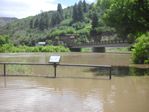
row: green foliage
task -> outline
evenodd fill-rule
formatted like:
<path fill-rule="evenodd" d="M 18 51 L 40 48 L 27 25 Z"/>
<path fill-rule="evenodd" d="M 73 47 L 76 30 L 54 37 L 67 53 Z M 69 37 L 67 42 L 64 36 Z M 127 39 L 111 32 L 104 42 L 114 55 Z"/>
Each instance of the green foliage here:
<path fill-rule="evenodd" d="M 127 38 L 130 34 L 134 34 L 133 40 L 135 39 L 134 37 L 140 35 L 140 33 L 144 33 L 144 32 L 148 31 L 149 27 L 149 18 L 148 20 L 149 14 L 148 15 L 149 9 L 149 0 L 112 0 L 110 7 L 106 9 L 106 12 L 104 14 L 103 19 L 106 24 L 110 26 L 115 28 L 117 32 L 122 38 Z"/>
<path fill-rule="evenodd" d="M 62 20 L 60 13 L 56 12 L 55 12 L 52 17 L 51 20 L 51 26 L 53 27 L 59 24 L 60 24 L 60 23 Z"/>
<path fill-rule="evenodd" d="M 16 46 L 21 45 L 34 46 L 37 42 L 42 41 L 46 41 L 50 40 L 53 41 L 57 40 L 57 36 L 61 35 L 70 34 L 75 34 L 77 31 L 79 34 L 83 34 L 87 33 L 88 35 L 90 28 L 85 28 L 87 23 L 88 26 L 90 26 L 90 20 L 87 16 L 87 15 L 90 5 L 86 3 L 86 1 L 85 0 L 83 1 L 84 2 L 80 1 L 75 5 L 77 5 L 76 10 L 77 11 L 76 16 L 76 20 L 78 21 L 73 21 L 73 6 L 68 7 L 64 9 L 63 10 L 61 4 L 58 4 L 57 6 L 57 10 L 55 11 L 42 12 L 39 14 L 38 14 L 35 16 L 28 17 L 23 19 L 19 19 L 9 24 L 2 28 L 0 28 L 0 33 L 2 34 L 6 34 L 10 35 L 10 39 L 13 45 L 14 44 Z M 54 42 L 50 42 L 51 44 Z"/>
<path fill-rule="evenodd" d="M 46 12 L 40 12 L 42 13 L 38 15 L 33 18 L 31 18 L 29 25 L 31 29 L 39 29 L 41 31 L 45 30 L 43 29 L 48 29 L 49 25 L 49 14 Z"/>
<path fill-rule="evenodd" d="M 60 24 L 60 26 L 70 26 L 71 24 L 72 19 L 67 19 L 63 20 Z"/>
<path fill-rule="evenodd" d="M 113 1 L 114 0 L 97 0 L 97 5 L 96 3 L 97 8 L 99 8 L 101 14 L 105 13 L 106 10 L 109 9 L 109 8 L 111 5 Z"/>
<path fill-rule="evenodd" d="M 54 37 L 67 34 L 74 34 L 75 33 L 75 29 L 71 27 L 67 27 L 63 26 L 63 27 L 53 29 L 49 34 L 48 37 Z"/>
<path fill-rule="evenodd" d="M 74 28 L 77 30 L 79 30 L 83 28 L 84 28 L 86 23 L 82 22 L 75 22 L 77 23 L 73 23 L 72 26 Z"/>
<path fill-rule="evenodd" d="M 70 34 L 77 35 L 76 40 L 76 41 L 83 42 L 88 42 L 90 37 L 91 38 L 92 38 L 90 35 L 90 30 L 92 29 L 91 24 L 91 19 L 89 16 L 89 11 L 91 14 L 96 10 L 92 10 L 92 8 L 96 5 L 92 4 L 87 4 L 85 0 L 81 0 L 83 1 L 80 1 L 73 6 L 68 7 L 64 9 L 63 10 L 61 4 L 58 4 L 57 6 L 57 10 L 55 11 L 41 12 L 40 14 L 22 19 L 17 20 L 7 25 L 1 29 L 0 27 L 0 32 L 1 34 L 6 34 L 10 35 L 10 39 L 13 45 L 14 44 L 15 46 L 24 45 L 31 46 L 35 46 L 37 42 L 42 41 L 48 42 L 51 46 L 54 43 L 62 44 L 58 41 L 61 41 L 59 37 L 59 36 L 64 35 Z M 97 12 L 98 22 L 100 22 L 100 11 L 95 11 Z M 38 53 L 38 48 L 34 48 L 36 49 L 32 51 L 37 51 Z M 93 24 L 97 26 L 96 30 L 99 27 L 97 25 L 95 21 L 95 24 Z M 15 51 L 18 51 L 18 49 L 15 49 Z M 50 42 L 47 41 L 50 40 Z"/>
<path fill-rule="evenodd" d="M 0 35 L 0 46 L 2 46 L 4 44 L 9 43 L 9 37 L 6 35 Z"/>
<path fill-rule="evenodd" d="M 72 16 L 73 22 L 75 22 L 82 21 L 80 22 L 84 21 L 84 13 L 87 13 L 88 9 L 88 6 L 86 2 L 85 1 L 85 0 L 83 2 L 80 0 L 79 3 L 74 5 L 73 8 L 73 12 Z"/>
<path fill-rule="evenodd" d="M 63 19 L 63 10 L 61 4 L 58 4 L 57 9 L 58 14 L 59 12 L 60 18 L 62 21 Z"/>
<path fill-rule="evenodd" d="M 9 52 L 15 52 L 13 53 L 20 52 L 69 52 L 69 49 L 64 47 L 65 46 L 37 46 L 33 47 L 23 46 L 17 46 L 17 47 L 11 44 L 5 44 L 0 47 L 0 52 L 6 52 L 4 53 Z"/>
<path fill-rule="evenodd" d="M 97 12 L 93 12 L 92 17 L 91 16 L 92 24 L 91 22 L 92 26 L 92 29 L 94 29 L 99 25 Z"/>
<path fill-rule="evenodd" d="M 42 32 L 44 29 L 48 29 L 49 22 L 48 15 L 47 13 L 41 13 L 41 16 L 39 22 L 39 28 Z"/>
<path fill-rule="evenodd" d="M 92 48 L 83 48 L 82 47 L 81 52 L 92 52 Z"/>
<path fill-rule="evenodd" d="M 83 11 L 84 13 L 88 12 L 88 9 L 87 4 L 85 0 L 83 0 Z"/>
<path fill-rule="evenodd" d="M 63 20 L 64 16 L 63 18 L 63 12 L 61 4 L 58 4 L 57 9 L 57 11 L 53 13 L 51 20 L 51 26 L 53 27 L 59 24 L 61 24 L 59 23 Z"/>
<path fill-rule="evenodd" d="M 72 14 L 73 22 L 79 21 L 78 20 L 78 12 L 77 5 L 76 3 L 73 7 L 73 16 Z"/>
<path fill-rule="evenodd" d="M 13 22 L 13 21 L 17 20 L 17 18 L 13 18 L 5 17 L 0 17 L 0 27 L 2 27 L 8 24 L 9 23 Z"/>
<path fill-rule="evenodd" d="M 137 38 L 137 43 L 135 43 L 133 51 L 133 59 L 134 63 L 144 64 L 142 63 L 147 64 L 149 64 L 149 31 L 148 33 L 144 34 L 141 36 Z"/>
<path fill-rule="evenodd" d="M 79 21 L 83 21 L 84 20 L 83 9 L 83 5 L 82 1 L 79 1 L 78 6 L 78 16 L 77 16 Z"/>

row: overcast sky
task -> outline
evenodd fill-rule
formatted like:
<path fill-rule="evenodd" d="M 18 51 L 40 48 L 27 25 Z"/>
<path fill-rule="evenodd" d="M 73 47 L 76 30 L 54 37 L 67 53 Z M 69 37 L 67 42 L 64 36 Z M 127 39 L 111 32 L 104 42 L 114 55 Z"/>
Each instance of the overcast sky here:
<path fill-rule="evenodd" d="M 0 17 L 11 17 L 24 18 L 30 16 L 32 16 L 38 14 L 42 11 L 56 10 L 57 8 L 57 4 L 60 3 L 61 3 L 62 7 L 65 8 L 65 7 L 73 5 L 79 1 L 80 0 L 0 0 Z M 86 0 L 87 3 L 91 3 L 96 1 L 95 0 Z"/>

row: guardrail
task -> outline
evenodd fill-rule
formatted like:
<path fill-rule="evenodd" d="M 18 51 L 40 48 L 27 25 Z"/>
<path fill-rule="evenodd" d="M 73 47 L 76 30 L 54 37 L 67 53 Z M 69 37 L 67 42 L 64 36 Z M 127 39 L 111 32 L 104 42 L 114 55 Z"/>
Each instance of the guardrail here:
<path fill-rule="evenodd" d="M 107 40 L 102 41 L 98 41 L 86 43 L 74 44 L 76 43 L 68 43 L 68 47 L 82 46 L 88 46 L 101 45 L 115 44 L 131 44 L 133 43 L 127 40 L 123 40 L 117 39 L 115 40 L 111 40 L 105 41 Z"/>
<path fill-rule="evenodd" d="M 39 63 L 26 63 L 16 62 L 18 63 L 14 62 L 0 62 L 0 65 L 3 65 L 3 75 L 6 76 L 7 76 L 6 71 L 7 67 L 6 69 L 7 65 L 49 65 L 54 67 L 54 78 L 56 78 L 57 73 L 56 75 L 57 66 L 63 66 L 74 67 L 72 66 L 77 67 L 102 67 L 110 69 L 109 70 L 109 79 L 110 81 L 112 77 L 111 73 L 112 67 L 111 65 L 99 65 L 85 64 L 69 64 L 65 63 L 61 64 L 55 63 L 49 63 L 45 64 Z"/>

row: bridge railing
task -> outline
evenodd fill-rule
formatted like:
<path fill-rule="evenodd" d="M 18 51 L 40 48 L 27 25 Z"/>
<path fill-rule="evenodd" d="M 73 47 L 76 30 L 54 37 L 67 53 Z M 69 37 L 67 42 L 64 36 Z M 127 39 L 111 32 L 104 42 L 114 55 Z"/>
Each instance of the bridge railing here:
<path fill-rule="evenodd" d="M 96 45 L 101 45 L 110 44 L 114 44 L 127 43 L 131 43 L 127 40 L 116 39 L 114 40 L 107 40 L 109 41 L 106 40 L 102 41 L 98 41 L 85 43 L 84 42 L 82 43 L 77 44 L 75 43 L 67 43 L 68 45 L 68 47 L 75 46 L 83 46 L 87 45 L 85 46 Z"/>

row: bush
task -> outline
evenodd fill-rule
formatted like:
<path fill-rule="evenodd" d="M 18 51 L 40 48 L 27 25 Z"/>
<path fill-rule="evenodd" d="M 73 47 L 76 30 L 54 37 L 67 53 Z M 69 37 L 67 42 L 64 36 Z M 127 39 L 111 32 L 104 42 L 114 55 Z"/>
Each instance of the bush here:
<path fill-rule="evenodd" d="M 71 27 L 62 27 L 55 29 L 51 30 L 51 31 L 48 36 L 50 37 L 54 37 L 67 34 L 74 34 L 75 33 L 75 29 Z"/>
<path fill-rule="evenodd" d="M 71 19 L 67 19 L 63 20 L 60 24 L 62 26 L 70 26 L 71 21 L 73 20 Z"/>
<path fill-rule="evenodd" d="M 8 44 L 9 42 L 9 37 L 6 35 L 0 35 L 0 46 L 4 44 Z"/>
<path fill-rule="evenodd" d="M 14 52 L 12 53 L 17 52 L 69 52 L 69 49 L 64 47 L 65 46 L 36 46 L 32 47 L 24 46 L 17 46 L 17 47 L 11 44 L 5 44 L 1 46 L 0 47 L 0 52 L 4 52 L 2 53 L 7 52 Z"/>
<path fill-rule="evenodd" d="M 149 32 L 145 34 L 144 34 L 141 36 L 137 38 L 137 41 L 134 46 L 133 53 L 133 62 L 139 64 L 149 64 Z"/>

